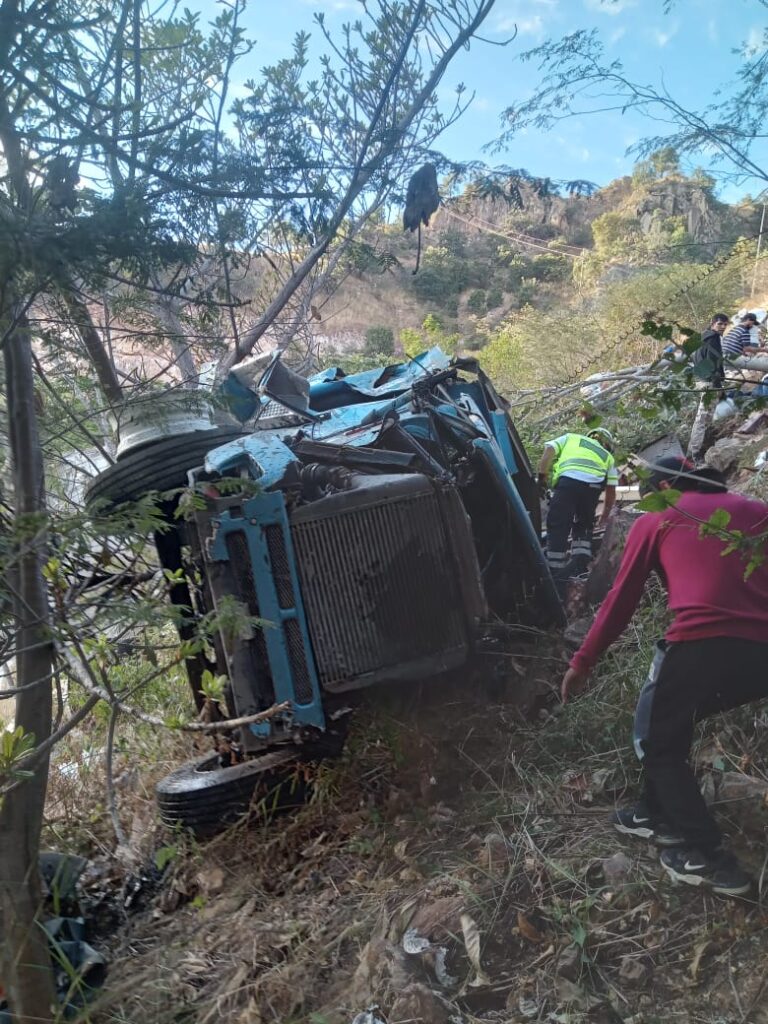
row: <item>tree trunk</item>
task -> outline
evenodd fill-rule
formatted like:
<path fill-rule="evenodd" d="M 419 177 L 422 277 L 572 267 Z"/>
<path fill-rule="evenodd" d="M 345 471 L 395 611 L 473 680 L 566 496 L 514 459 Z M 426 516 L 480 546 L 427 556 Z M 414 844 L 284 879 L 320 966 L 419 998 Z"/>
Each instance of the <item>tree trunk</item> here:
<path fill-rule="evenodd" d="M 16 646 L 17 684 L 22 689 L 16 697 L 16 725 L 40 742 L 50 735 L 52 716 L 52 649 L 46 588 L 42 572 L 45 558 L 45 502 L 43 461 L 35 409 L 30 337 L 25 323 L 17 321 L 4 346 L 10 443 L 13 465 L 16 541 L 16 567 L 13 596 Z M 0 813 L 0 971 L 15 1024 L 37 1024 L 54 1019 L 56 999 L 47 940 L 39 918 L 41 899 L 38 857 L 48 773 L 48 757 L 44 758 L 32 775 L 3 798 Z"/>
<path fill-rule="evenodd" d="M 121 386 L 112 360 L 93 321 L 88 307 L 76 293 L 73 285 L 61 287 L 59 292 L 62 302 L 69 313 L 78 332 L 96 373 L 100 385 L 109 404 L 114 407 L 122 404 L 123 398 Z"/>

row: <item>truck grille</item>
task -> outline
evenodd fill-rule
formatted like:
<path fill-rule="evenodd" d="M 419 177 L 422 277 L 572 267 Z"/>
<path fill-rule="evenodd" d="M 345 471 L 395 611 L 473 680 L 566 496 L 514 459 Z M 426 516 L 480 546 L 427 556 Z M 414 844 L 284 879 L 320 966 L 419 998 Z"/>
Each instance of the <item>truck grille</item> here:
<path fill-rule="evenodd" d="M 450 652 L 467 648 L 467 633 L 456 566 L 449 552 L 463 540 L 460 536 L 447 543 L 438 495 L 429 483 L 417 494 L 410 485 L 407 494 L 372 495 L 365 504 L 323 515 L 321 501 L 313 518 L 312 505 L 292 520 L 292 532 L 311 640 L 322 685 L 331 690 L 358 686 L 384 678 L 413 677 L 415 667 L 421 664 L 427 673 L 433 661 L 450 660 Z"/>
<path fill-rule="evenodd" d="M 261 618 L 251 565 L 251 558 L 247 538 L 244 532 L 234 530 L 225 538 L 236 596 L 246 606 L 249 614 L 255 618 Z M 258 710 L 264 710 L 275 704 L 275 691 L 268 658 L 263 627 L 255 626 L 252 638 L 242 642 L 247 651 L 254 683 L 253 691 L 257 696 Z"/>

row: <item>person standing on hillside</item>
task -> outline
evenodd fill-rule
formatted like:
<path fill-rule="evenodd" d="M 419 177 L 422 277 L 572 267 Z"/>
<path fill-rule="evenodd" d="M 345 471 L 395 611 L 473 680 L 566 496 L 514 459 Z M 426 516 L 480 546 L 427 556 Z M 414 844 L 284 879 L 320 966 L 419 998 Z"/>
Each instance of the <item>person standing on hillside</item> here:
<path fill-rule="evenodd" d="M 747 312 L 741 319 L 739 324 L 731 329 L 722 339 L 722 350 L 725 357 L 729 359 L 733 359 L 753 354 L 759 350 L 759 345 L 755 344 L 752 331 L 758 327 L 758 320 L 755 313 Z"/>
<path fill-rule="evenodd" d="M 709 328 L 702 333 L 701 345 L 695 352 L 693 356 L 694 365 L 702 363 L 706 361 L 712 364 L 712 369 L 707 378 L 714 387 L 719 389 L 723 387 L 724 377 L 722 339 L 729 322 L 729 316 L 724 313 L 718 313 L 712 318 Z"/>
<path fill-rule="evenodd" d="M 701 526 L 719 509 L 728 513 L 727 531 L 739 531 L 747 541 L 768 531 L 768 505 L 729 492 L 717 471 L 697 468 L 683 457 L 668 457 L 655 464 L 643 489 L 674 489 L 682 493 L 675 505 L 659 513 L 646 513 L 630 530 L 618 576 L 562 681 L 561 693 L 564 703 L 583 690 L 599 657 L 628 625 L 642 595 L 647 578 L 655 570 L 665 582 L 674 619 L 658 649 L 636 707 L 633 745 L 642 765 L 644 794 L 634 807 L 618 809 L 611 819 L 618 832 L 652 840 L 662 847 L 661 864 L 673 879 L 728 895 L 748 893 L 752 881 L 732 854 L 723 848 L 721 832 L 707 808 L 688 759 L 695 723 L 711 715 L 768 697 L 768 560 L 752 567 L 739 549 L 724 553 L 731 535 L 701 535 Z"/>
<path fill-rule="evenodd" d="M 614 503 L 618 476 L 612 452 L 613 438 L 608 430 L 597 428 L 586 434 L 568 433 L 546 442 L 538 469 L 539 487 L 545 493 L 551 471 L 553 492 L 547 515 L 547 560 L 554 575 L 563 576 L 568 562 L 568 540 L 572 533 L 571 556 L 577 567 L 584 569 L 591 556 L 595 514 L 601 493 L 605 489 L 603 520 L 607 517 Z"/>

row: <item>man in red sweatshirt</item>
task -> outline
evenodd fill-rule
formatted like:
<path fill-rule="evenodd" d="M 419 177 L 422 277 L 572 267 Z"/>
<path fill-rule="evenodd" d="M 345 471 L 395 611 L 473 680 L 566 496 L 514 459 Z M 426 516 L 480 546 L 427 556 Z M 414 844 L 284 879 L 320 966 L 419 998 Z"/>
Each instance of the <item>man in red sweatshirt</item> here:
<path fill-rule="evenodd" d="M 750 556 L 742 549 L 725 554 L 728 536 L 702 535 L 701 526 L 719 509 L 729 516 L 725 531 L 742 531 L 745 539 L 768 533 L 768 505 L 728 492 L 719 475 L 679 457 L 669 457 L 652 466 L 645 490 L 672 488 L 682 493 L 673 508 L 643 515 L 631 528 L 617 578 L 580 649 L 573 657 L 561 685 L 563 702 L 582 691 L 597 660 L 628 624 L 641 597 L 647 577 L 656 570 L 665 582 L 674 619 L 661 643 L 638 701 L 634 727 L 634 749 L 643 764 L 644 798 L 632 808 L 616 810 L 612 820 L 618 832 L 655 840 L 663 848 L 660 861 L 671 878 L 737 896 L 750 890 L 751 881 L 731 853 L 723 849 L 720 830 L 707 809 L 688 760 L 695 722 L 719 712 L 768 697 L 768 542 L 764 547 L 765 560 L 747 570 Z"/>

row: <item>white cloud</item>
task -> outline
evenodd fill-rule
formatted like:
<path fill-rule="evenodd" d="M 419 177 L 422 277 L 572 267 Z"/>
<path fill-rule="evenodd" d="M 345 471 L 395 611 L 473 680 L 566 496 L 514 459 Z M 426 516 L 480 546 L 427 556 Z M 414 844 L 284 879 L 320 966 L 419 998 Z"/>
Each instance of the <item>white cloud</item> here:
<path fill-rule="evenodd" d="M 766 47 L 766 31 L 764 27 L 760 26 L 754 26 L 750 28 L 746 43 L 746 48 L 749 54 L 753 55 L 765 49 Z"/>
<path fill-rule="evenodd" d="M 516 30 L 519 35 L 528 35 L 541 37 L 544 33 L 544 19 L 539 15 L 533 15 L 528 17 L 518 17 L 510 16 L 500 19 L 495 26 L 496 31 L 500 33 L 510 33 Z"/>
<path fill-rule="evenodd" d="M 718 25 L 716 19 L 710 18 L 707 24 L 707 33 L 711 42 L 716 43 L 719 41 L 719 34 Z"/>
<path fill-rule="evenodd" d="M 501 34 L 511 34 L 516 30 L 519 36 L 526 36 L 542 39 L 548 31 L 553 31 L 553 25 L 561 19 L 561 9 L 560 0 L 502 0 L 497 9 L 493 24 L 495 31 Z"/>
<path fill-rule="evenodd" d="M 585 7 L 589 10 L 611 16 L 615 16 L 621 13 L 625 10 L 636 6 L 637 0 L 584 0 Z"/>
<path fill-rule="evenodd" d="M 619 27 L 610 34 L 608 38 L 609 44 L 613 45 L 619 41 L 623 38 L 627 31 L 625 27 Z"/>
<path fill-rule="evenodd" d="M 677 31 L 677 28 L 673 28 L 667 31 L 659 29 L 652 30 L 652 37 L 658 47 L 662 48 L 666 47 Z"/>

